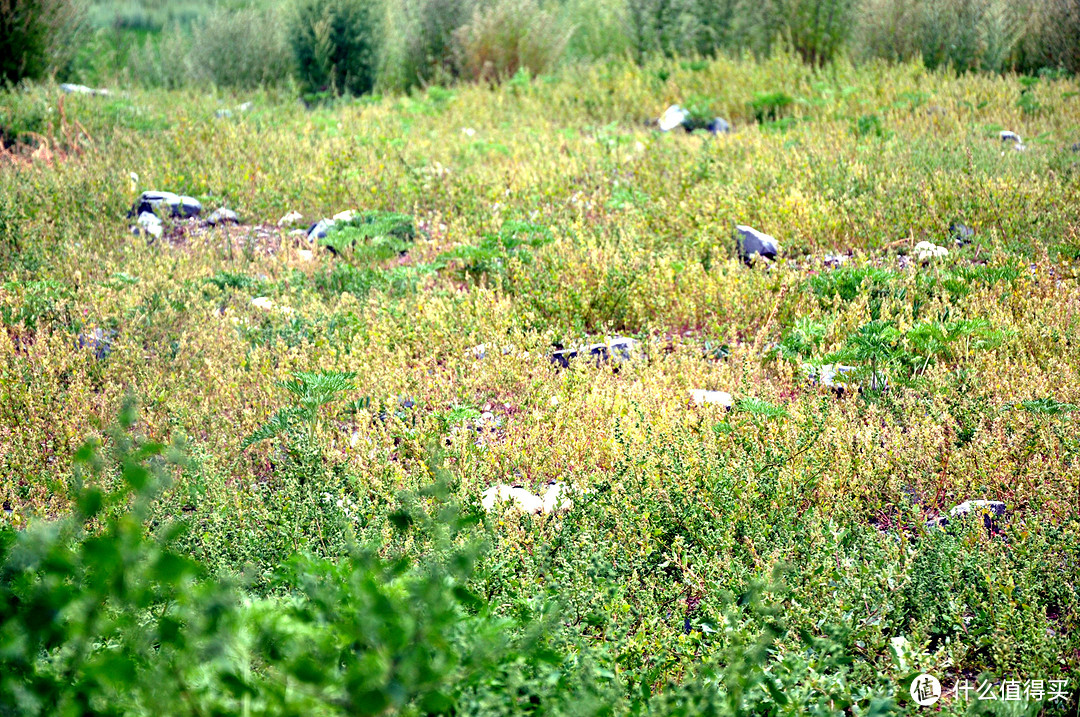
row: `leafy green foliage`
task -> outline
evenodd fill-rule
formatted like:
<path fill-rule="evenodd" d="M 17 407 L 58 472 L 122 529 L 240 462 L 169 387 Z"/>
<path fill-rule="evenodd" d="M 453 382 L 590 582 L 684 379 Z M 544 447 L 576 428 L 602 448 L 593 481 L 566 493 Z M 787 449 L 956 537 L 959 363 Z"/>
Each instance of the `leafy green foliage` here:
<path fill-rule="evenodd" d="M 354 383 L 355 373 L 335 371 L 319 371 L 315 372 L 296 372 L 291 380 L 277 384 L 291 395 L 291 403 L 277 412 L 257 430 L 243 441 L 240 449 L 245 449 L 257 442 L 281 435 L 287 435 L 299 428 L 305 428 L 309 438 L 313 437 L 321 419 L 321 409 L 343 399 L 344 395 L 356 388 Z"/>
<path fill-rule="evenodd" d="M 296 8 L 289 39 L 296 61 L 299 79 L 305 91 L 312 94 L 322 93 L 362 95 L 371 91 L 375 84 L 381 32 L 376 4 L 370 0 L 300 0 Z"/>

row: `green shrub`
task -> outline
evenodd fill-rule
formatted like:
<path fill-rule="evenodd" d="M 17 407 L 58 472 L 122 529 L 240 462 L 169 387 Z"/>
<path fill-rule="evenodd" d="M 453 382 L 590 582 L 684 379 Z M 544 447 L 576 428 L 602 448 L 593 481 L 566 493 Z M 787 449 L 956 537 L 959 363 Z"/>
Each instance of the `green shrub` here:
<path fill-rule="evenodd" d="M 79 5 L 72 0 L 4 0 L 0 5 L 0 62 L 0 83 L 16 83 L 23 79 L 37 79 L 63 66 L 74 54 L 76 47 L 74 40 L 80 26 L 81 16 Z"/>
<path fill-rule="evenodd" d="M 557 24 L 553 15 L 543 9 L 536 0 L 489 0 L 478 5 L 468 23 L 455 32 L 460 67 L 464 76 L 474 80 L 494 83 L 509 79 L 524 69 L 534 76 L 551 69 L 560 58 L 569 39 L 569 33 Z"/>
<path fill-rule="evenodd" d="M 370 92 L 375 84 L 382 32 L 379 21 L 379 6 L 372 0 L 301 0 L 297 8 L 290 32 L 290 40 L 301 85 L 308 93 L 322 93 L 360 95 Z"/>
<path fill-rule="evenodd" d="M 471 19 L 474 8 L 474 0 L 408 0 L 391 6 L 396 11 L 394 37 L 387 37 L 387 66 L 383 71 L 389 86 L 405 89 L 414 86 L 435 83 L 446 83 L 459 75 L 458 58 L 453 34 Z"/>
<path fill-rule="evenodd" d="M 291 75 L 293 59 L 289 49 L 282 20 L 274 10 L 243 9 L 235 12 L 220 10 L 213 13 L 196 25 L 189 63 L 197 80 L 211 82 L 217 85 L 244 88 L 283 84 Z"/>

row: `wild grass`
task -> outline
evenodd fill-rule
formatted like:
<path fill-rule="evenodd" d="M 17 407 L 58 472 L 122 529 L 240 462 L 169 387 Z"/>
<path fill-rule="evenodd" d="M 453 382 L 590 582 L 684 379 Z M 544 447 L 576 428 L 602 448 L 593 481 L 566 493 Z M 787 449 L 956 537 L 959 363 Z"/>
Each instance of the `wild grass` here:
<path fill-rule="evenodd" d="M 435 618 L 420 638 L 470 645 L 475 673 L 441 672 L 432 689 L 466 711 L 492 711 L 512 684 L 522 702 L 560 711 L 695 713 L 714 703 L 719 714 L 792 710 L 917 713 L 906 686 L 922 670 L 943 679 L 1069 679 L 1080 666 L 1078 413 L 1080 201 L 1078 96 L 1071 80 L 930 72 L 920 63 L 814 66 L 780 53 L 766 60 L 594 64 L 491 88 L 461 87 L 302 108 L 288 91 L 214 95 L 135 90 L 107 97 L 64 96 L 47 84 L 5 93 L 0 108 L 11 139 L 0 177 L 0 498 L 11 510 L 0 519 L 20 531 L 75 512 L 94 530 L 123 532 L 134 458 L 77 480 L 71 459 L 88 435 L 128 451 L 120 433 L 105 430 L 120 413 L 140 439 L 163 443 L 182 435 L 186 457 L 139 510 L 148 527 L 186 525 L 167 550 L 197 562 L 199 594 L 247 595 L 223 627 L 190 634 L 231 645 L 220 671 L 176 687 L 227 712 L 242 711 L 245 691 L 225 675 L 244 674 L 257 705 L 287 711 L 289 675 L 311 675 L 306 709 L 348 714 L 364 665 L 316 638 L 315 624 L 339 625 L 347 604 L 385 593 L 389 625 L 418 605 L 506 623 Z M 276 228 L 277 219 L 294 208 L 312 222 L 347 209 L 412 215 L 416 237 L 386 253 L 370 231 L 334 255 Z M 238 211 L 245 225 L 205 231 L 175 225 L 153 243 L 127 230 L 134 189 L 168 189 Z M 538 490 L 551 479 L 577 487 L 573 508 L 562 518 L 483 516 L 479 493 L 500 481 Z M 736 126 L 733 135 L 659 134 L 650 123 L 668 104 L 696 97 Z M 547 359 L 552 347 L 633 335 L 641 349 L 619 365 L 577 360 L 561 371 Z M 990 536 L 977 519 L 934 530 L 925 521 L 974 498 L 1006 502 L 1004 536 Z M 784 256 L 773 267 L 739 262 L 732 228 L 744 222 L 778 237 Z M 804 366 L 841 362 L 857 366 L 842 394 L 810 383 Z M 453 503 L 466 520 L 446 545 L 423 517 Z M 690 388 L 732 392 L 736 407 L 690 406 Z M 498 623 L 515 642 L 486 664 L 487 631 Z M 424 577 L 446 569 L 458 591 L 450 608 Z M 83 507 L 84 487 L 121 492 L 96 513 Z M 127 632 L 136 669 L 167 671 Z M 947 246 L 950 255 L 920 262 L 913 253 L 920 239 Z M 776 117 L 759 112 L 760 98 L 781 93 L 792 99 Z M 1028 708 L 1063 715 L 1076 708 L 1076 684 L 1067 700 Z M 975 229 L 973 243 L 958 248 L 949 237 L 954 221 Z M 280 565 L 299 550 L 316 562 L 282 577 Z M 483 544 L 466 569 L 451 556 L 474 538 Z M 395 583 L 394 561 L 402 556 L 421 568 Z M 287 655 L 246 637 L 265 627 Z M 130 710 L 152 710 L 153 695 L 131 692 Z M 110 339 L 104 356 L 84 339 L 98 328 Z M 176 618 L 195 626 L 200 611 L 181 601 Z M 1002 128 L 1021 134 L 1026 152 L 999 141 Z M 418 711 L 426 693 L 418 687 L 398 709 Z M 969 705 L 947 695 L 944 711 L 961 715 Z M 253 107 L 222 118 L 215 111 L 245 101 Z M 150 624 L 170 613 L 149 597 Z M 121 410 L 129 393 L 138 398 L 139 416 Z M 837 252 L 849 256 L 843 269 L 824 260 Z"/>

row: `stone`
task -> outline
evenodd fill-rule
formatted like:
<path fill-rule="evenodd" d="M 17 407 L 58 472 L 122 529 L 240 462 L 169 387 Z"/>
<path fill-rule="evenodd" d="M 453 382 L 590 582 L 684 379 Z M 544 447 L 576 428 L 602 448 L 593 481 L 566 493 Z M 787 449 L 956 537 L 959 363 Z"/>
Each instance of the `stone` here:
<path fill-rule="evenodd" d="M 716 117 L 706 125 L 706 129 L 713 134 L 727 134 L 732 132 L 732 127 L 724 118 Z"/>
<path fill-rule="evenodd" d="M 95 89 L 81 84 L 61 83 L 59 86 L 60 90 L 66 94 L 79 94 L 95 96 L 106 96 L 110 94 L 109 90 L 105 89 Z"/>
<path fill-rule="evenodd" d="M 542 509 L 544 514 L 557 514 L 564 513 L 570 510 L 572 506 L 572 502 L 569 497 L 569 488 L 566 484 L 555 481 L 550 481 L 542 497 Z"/>
<path fill-rule="evenodd" d="M 356 210 L 345 210 L 334 215 L 331 219 L 335 222 L 339 221 L 347 223 L 353 220 L 356 215 Z"/>
<path fill-rule="evenodd" d="M 218 208 L 206 219 L 206 223 L 211 226 L 223 225 L 229 223 L 236 224 L 240 223 L 238 215 L 232 210 L 225 208 Z"/>
<path fill-rule="evenodd" d="M 232 116 L 232 111 L 228 109 L 218 109 L 215 113 L 216 118 L 228 118 Z"/>
<path fill-rule="evenodd" d="M 158 213 L 164 213 L 177 218 L 188 218 L 196 216 L 202 212 L 202 205 L 198 200 L 188 196 L 178 195 L 172 192 L 154 191 L 145 191 L 139 198 L 128 214 L 129 217 L 135 217 L 145 212 Z"/>
<path fill-rule="evenodd" d="M 1023 143 L 1021 138 L 1017 133 L 1007 130 L 1003 130 L 998 134 L 1002 142 L 1011 142 L 1015 151 L 1025 151 L 1026 147 Z"/>
<path fill-rule="evenodd" d="M 269 297 L 262 296 L 252 299 L 251 304 L 257 308 L 266 311 L 278 311 L 284 314 L 293 314 L 294 310 L 289 307 L 276 305 Z"/>
<path fill-rule="evenodd" d="M 807 372 L 812 384 L 819 384 L 828 388 L 841 391 L 846 387 L 842 377 L 856 370 L 857 367 L 838 364 L 826 364 L 816 367 L 807 365 L 803 367 Z"/>
<path fill-rule="evenodd" d="M 485 511 L 490 512 L 494 511 L 497 506 L 506 505 L 510 509 L 526 514 L 538 514 L 543 512 L 544 504 L 541 498 L 522 488 L 503 484 L 498 484 L 485 490 L 482 495 L 481 504 Z"/>
<path fill-rule="evenodd" d="M 685 124 L 689 119 L 690 115 L 688 111 L 678 105 L 672 105 L 667 108 L 663 114 L 657 121 L 660 129 L 665 132 L 669 131 Z"/>
<path fill-rule="evenodd" d="M 970 516 L 981 516 L 987 533 L 992 537 L 1003 534 L 1003 530 L 999 520 L 1007 516 L 1007 507 L 1004 502 L 991 500 L 968 500 L 953 507 L 949 511 L 947 516 L 940 516 L 927 522 L 927 527 L 946 527 L 951 520 L 958 521 Z"/>
<path fill-rule="evenodd" d="M 249 111 L 253 107 L 253 103 L 251 101 L 247 101 L 238 106 L 236 110 L 243 112 Z"/>
<path fill-rule="evenodd" d="M 303 215 L 294 210 L 289 212 L 280 218 L 277 223 L 278 227 L 290 226 L 303 219 Z"/>
<path fill-rule="evenodd" d="M 828 267 L 833 268 L 838 268 L 845 265 L 851 258 L 851 255 L 841 254 L 826 254 L 823 259 L 823 264 Z"/>
<path fill-rule="evenodd" d="M 486 344 L 480 344 L 471 348 L 470 350 L 476 360 L 481 360 L 485 358 L 487 354 L 487 348 Z"/>
<path fill-rule="evenodd" d="M 303 249 L 298 249 L 296 253 L 299 259 L 306 262 L 314 260 L 314 254 L 311 250 Z"/>
<path fill-rule="evenodd" d="M 700 389 L 691 389 L 690 393 L 693 403 L 698 406 L 713 404 L 728 408 L 733 407 L 733 396 L 729 393 L 721 391 L 715 391 Z"/>
<path fill-rule="evenodd" d="M 779 244 L 775 238 L 746 225 L 736 225 L 736 240 L 738 253 L 741 260 L 749 266 L 752 266 L 753 257 L 757 255 L 773 261 L 779 254 Z"/>
<path fill-rule="evenodd" d="M 957 247 L 962 247 L 972 242 L 975 232 L 973 229 L 961 223 L 954 222 L 949 224 L 949 231 L 950 235 Z"/>
<path fill-rule="evenodd" d="M 105 360 L 111 352 L 113 340 L 117 333 L 115 330 L 104 330 L 100 328 L 96 328 L 91 331 L 78 337 L 78 345 L 80 349 L 90 349 L 97 360 Z"/>
<path fill-rule="evenodd" d="M 139 214 L 136 224 L 131 227 L 132 233 L 136 235 L 147 235 L 156 238 L 160 238 L 163 233 L 163 224 L 160 218 L 152 212 L 144 212 Z"/>
<path fill-rule="evenodd" d="M 564 368 L 568 367 L 571 359 L 586 354 L 596 358 L 597 366 L 612 357 L 617 363 L 631 358 L 633 347 L 637 343 L 635 339 L 616 336 L 603 343 L 598 343 L 580 346 L 576 348 L 562 349 L 553 352 L 550 357 L 550 362 Z"/>
<path fill-rule="evenodd" d="M 926 261 L 933 258 L 947 256 L 949 252 L 947 248 L 939 246 L 927 241 L 921 241 L 915 245 L 914 250 L 917 257 L 920 261 Z"/>
<path fill-rule="evenodd" d="M 325 218 L 309 226 L 307 234 L 308 242 L 312 242 L 326 237 L 330 228 L 335 225 L 335 220 Z"/>

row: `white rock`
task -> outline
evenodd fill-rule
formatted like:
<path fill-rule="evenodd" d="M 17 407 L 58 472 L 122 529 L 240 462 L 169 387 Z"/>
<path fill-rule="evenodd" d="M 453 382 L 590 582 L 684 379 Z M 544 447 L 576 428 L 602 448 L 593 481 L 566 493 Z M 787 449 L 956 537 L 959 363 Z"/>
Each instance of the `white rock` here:
<path fill-rule="evenodd" d="M 1020 136 L 1016 133 L 1012 131 L 1007 130 L 1003 130 L 998 134 L 1002 142 L 1006 141 L 1013 142 L 1019 145 L 1022 145 L 1022 140 Z"/>
<path fill-rule="evenodd" d="M 560 399 L 558 395 L 554 395 L 549 398 L 549 405 L 552 407 L 557 407 L 560 403 Z"/>
<path fill-rule="evenodd" d="M 334 221 L 349 222 L 355 217 L 356 213 L 354 210 L 345 210 L 334 215 L 332 218 Z"/>
<path fill-rule="evenodd" d="M 268 297 L 262 296 L 252 299 L 251 304 L 257 308 L 267 311 L 278 311 L 285 314 L 291 314 L 295 311 L 291 308 L 277 305 Z"/>
<path fill-rule="evenodd" d="M 559 482 L 554 482 L 549 484 L 542 498 L 543 510 L 544 514 L 561 513 L 565 513 L 572 507 L 572 503 L 569 497 L 569 488 L 566 484 Z"/>
<path fill-rule="evenodd" d="M 481 506 L 488 512 L 492 512 L 497 506 L 506 504 L 509 509 L 526 514 L 538 514 L 543 512 L 544 504 L 542 499 L 521 487 L 513 487 L 503 484 L 498 484 L 485 490 L 482 495 Z"/>
<path fill-rule="evenodd" d="M 462 131 L 467 137 L 472 137 L 476 134 L 476 130 L 470 127 L 465 127 Z"/>
<path fill-rule="evenodd" d="M 730 408 L 733 404 L 733 397 L 730 393 L 719 391 L 714 391 L 699 389 L 691 389 L 690 392 L 694 404 L 700 406 L 708 404 L 715 404 Z"/>
<path fill-rule="evenodd" d="M 311 250 L 303 249 L 298 249 L 297 254 L 298 258 L 303 261 L 312 261 L 314 258 L 314 254 Z"/>
<path fill-rule="evenodd" d="M 947 248 L 939 246 L 927 241 L 921 241 L 915 245 L 914 250 L 919 260 L 923 261 L 935 257 L 947 256 L 949 252 Z"/>
<path fill-rule="evenodd" d="M 292 225 L 302 220 L 304 216 L 295 210 L 289 212 L 278 220 L 277 225 L 279 227 L 283 227 Z"/>
<path fill-rule="evenodd" d="M 670 105 L 658 120 L 659 129 L 666 132 L 682 125 L 689 118 L 689 112 L 678 105 Z"/>

